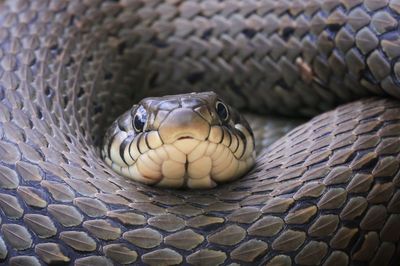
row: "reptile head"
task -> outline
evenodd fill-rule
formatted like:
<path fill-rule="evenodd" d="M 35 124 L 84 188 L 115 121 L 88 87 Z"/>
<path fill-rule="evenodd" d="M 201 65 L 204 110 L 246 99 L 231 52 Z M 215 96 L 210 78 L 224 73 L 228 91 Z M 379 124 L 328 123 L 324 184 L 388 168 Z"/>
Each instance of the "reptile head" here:
<path fill-rule="evenodd" d="M 216 184 L 236 179 L 249 170 L 255 162 L 254 137 L 249 125 L 242 115 L 236 110 L 226 104 L 214 92 L 205 92 L 146 98 L 119 117 L 108 130 L 105 136 L 102 154 L 104 161 L 117 172 L 125 176 L 143 183 L 166 187 L 210 188 L 216 186 Z"/>

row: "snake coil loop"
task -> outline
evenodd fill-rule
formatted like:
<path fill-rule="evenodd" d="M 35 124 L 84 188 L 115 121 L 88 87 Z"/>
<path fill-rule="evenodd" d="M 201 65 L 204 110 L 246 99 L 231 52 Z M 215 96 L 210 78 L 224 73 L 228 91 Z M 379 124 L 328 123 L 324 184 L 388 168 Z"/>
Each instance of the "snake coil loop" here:
<path fill-rule="evenodd" d="M 400 67 L 399 0 L 206 0 L 103 0 L 4 0 L 0 5 L 0 264 L 38 266 L 47 264 L 100 265 L 351 265 L 397 265 L 400 260 Z M 157 101 L 157 112 L 143 104 L 148 116 L 140 114 L 136 125 L 131 112 L 124 112 L 141 98 L 188 93 L 183 88 L 190 88 L 199 92 L 214 88 L 226 105 L 228 113 L 214 102 L 211 107 L 197 97 Z M 124 176 L 135 176 L 145 183 L 162 186 L 217 187 L 203 190 L 166 189 L 142 184 Z M 254 136 L 237 109 L 258 113 L 248 120 L 255 125 Z M 235 173 L 234 163 L 241 174 L 255 161 L 255 167 L 242 178 L 226 183 Z M 312 118 L 307 122 L 293 128 L 285 117 Z M 190 117 L 198 130 L 173 118 Z M 258 156 L 254 154 L 254 138 L 258 139 Z M 282 117 L 265 120 L 271 113 Z M 218 113 L 229 120 L 221 123 Z"/>

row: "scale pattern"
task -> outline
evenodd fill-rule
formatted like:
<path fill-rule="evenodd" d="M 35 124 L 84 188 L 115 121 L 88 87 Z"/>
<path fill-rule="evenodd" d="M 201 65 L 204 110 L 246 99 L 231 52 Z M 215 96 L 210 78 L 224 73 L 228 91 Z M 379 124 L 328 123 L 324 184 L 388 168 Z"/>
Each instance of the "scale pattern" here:
<path fill-rule="evenodd" d="M 184 92 L 184 87 L 199 90 L 214 89 L 232 105 L 265 114 L 312 115 L 332 108 L 336 105 L 370 95 L 399 96 L 400 65 L 397 61 L 400 54 L 398 24 L 400 13 L 400 0 L 245 0 L 226 1 L 136 0 L 107 1 L 91 0 L 10 0 L 0 4 L 0 261 L 9 265 L 39 265 L 64 262 L 79 265 L 145 264 L 152 265 L 192 264 L 197 265 L 292 265 L 337 265 L 370 263 L 374 265 L 394 264 L 400 258 L 400 186 L 399 167 L 400 103 L 396 100 L 377 98 L 357 101 L 318 116 L 292 131 L 260 154 L 255 169 L 243 179 L 213 190 L 189 192 L 157 189 L 134 183 L 115 174 L 99 158 L 98 141 L 104 128 L 136 100 L 145 96 Z"/>

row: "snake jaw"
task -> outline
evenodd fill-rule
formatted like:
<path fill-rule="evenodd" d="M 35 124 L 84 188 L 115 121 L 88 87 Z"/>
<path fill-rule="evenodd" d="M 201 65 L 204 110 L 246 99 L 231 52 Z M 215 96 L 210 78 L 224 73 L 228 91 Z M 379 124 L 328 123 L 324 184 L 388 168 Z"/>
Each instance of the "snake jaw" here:
<path fill-rule="evenodd" d="M 103 154 L 104 161 L 115 171 L 127 177 L 146 184 L 164 187 L 172 187 L 207 188 L 214 187 L 219 183 L 231 181 L 240 177 L 251 168 L 255 161 L 254 144 L 254 137 L 250 128 L 245 120 L 234 110 L 224 104 L 228 108 L 229 118 L 220 119 L 216 111 L 215 102 L 222 102 L 213 92 L 196 94 L 169 96 L 165 98 L 149 98 L 143 100 L 130 111 L 124 114 L 112 125 L 107 134 Z M 146 131 L 140 132 L 133 128 L 131 120 L 139 106 L 147 109 L 148 117 L 146 124 Z"/>

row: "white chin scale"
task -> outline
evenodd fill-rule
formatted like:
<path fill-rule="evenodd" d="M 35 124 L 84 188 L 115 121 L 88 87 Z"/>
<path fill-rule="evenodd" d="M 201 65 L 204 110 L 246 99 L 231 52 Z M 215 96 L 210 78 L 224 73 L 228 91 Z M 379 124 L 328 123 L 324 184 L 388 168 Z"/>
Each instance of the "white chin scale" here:
<path fill-rule="evenodd" d="M 130 152 L 133 156 L 135 161 L 132 165 L 122 167 L 112 162 L 107 157 L 106 162 L 116 171 L 125 176 L 146 184 L 151 184 L 162 187 L 181 188 L 179 187 L 198 188 L 210 188 L 214 187 L 219 183 L 231 181 L 241 176 L 248 171 L 255 161 L 255 152 L 251 149 L 239 148 L 233 151 L 222 143 L 218 144 L 208 141 L 202 141 L 191 138 L 185 138 L 177 140 L 171 144 L 163 144 L 158 147 L 141 153 L 135 150 L 138 145 L 131 145 Z M 248 143 L 249 146 L 254 143 Z"/>

